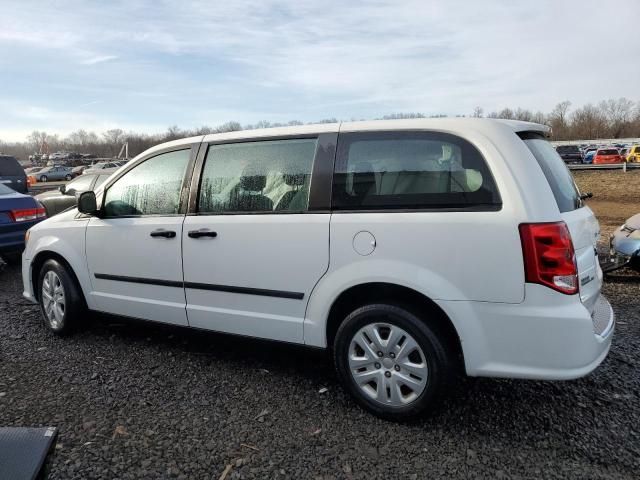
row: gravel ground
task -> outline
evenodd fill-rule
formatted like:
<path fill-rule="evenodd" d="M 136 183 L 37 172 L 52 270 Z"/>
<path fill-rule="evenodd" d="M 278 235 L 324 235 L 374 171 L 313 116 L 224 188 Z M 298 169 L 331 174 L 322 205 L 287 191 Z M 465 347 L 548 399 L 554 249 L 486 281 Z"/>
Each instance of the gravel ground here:
<path fill-rule="evenodd" d="M 429 417 L 409 424 L 386 423 L 360 410 L 339 388 L 328 358 L 320 352 L 151 324 L 125 322 L 112 317 L 94 318 L 83 331 L 68 339 L 57 338 L 44 331 L 38 310 L 22 299 L 19 269 L 0 265 L 0 426 L 57 426 L 60 434 L 50 478 L 62 479 L 165 478 L 218 479 L 229 464 L 228 478 L 637 478 L 640 462 L 640 278 L 621 274 L 604 286 L 620 321 L 610 355 L 600 368 L 586 378 L 570 382 L 542 382 L 481 379 L 464 379 Z"/>

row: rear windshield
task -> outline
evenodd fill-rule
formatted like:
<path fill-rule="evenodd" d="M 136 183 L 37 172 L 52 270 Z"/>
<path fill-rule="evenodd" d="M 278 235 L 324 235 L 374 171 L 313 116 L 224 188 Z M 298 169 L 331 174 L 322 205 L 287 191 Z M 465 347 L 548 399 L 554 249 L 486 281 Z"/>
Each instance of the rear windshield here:
<path fill-rule="evenodd" d="M 14 157 L 6 156 L 0 156 L 0 176 L 24 176 L 25 174 L 23 169 L 18 162 Z"/>
<path fill-rule="evenodd" d="M 14 190 L 3 184 L 0 184 L 0 195 L 4 195 L 16 193 Z"/>
<path fill-rule="evenodd" d="M 551 188 L 561 213 L 576 210 L 582 206 L 579 191 L 569 170 L 564 162 L 550 143 L 541 134 L 526 132 L 522 132 L 518 134 L 523 140 L 538 162 Z"/>
<path fill-rule="evenodd" d="M 618 150 L 612 149 L 603 149 L 605 150 L 600 150 L 598 151 L 598 155 L 617 155 L 619 154 Z"/>

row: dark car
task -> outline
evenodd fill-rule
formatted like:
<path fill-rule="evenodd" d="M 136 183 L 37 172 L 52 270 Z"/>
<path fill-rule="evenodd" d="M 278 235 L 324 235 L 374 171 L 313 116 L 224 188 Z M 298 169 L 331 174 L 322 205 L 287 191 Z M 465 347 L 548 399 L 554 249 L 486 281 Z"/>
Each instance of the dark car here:
<path fill-rule="evenodd" d="M 577 145 L 562 145 L 557 147 L 556 146 L 556 150 L 563 160 L 567 163 L 583 163 L 583 153 Z"/>
<path fill-rule="evenodd" d="M 0 155 L 0 184 L 3 184 L 20 193 L 27 193 L 27 178 L 24 170 L 15 157 L 6 155 Z"/>
<path fill-rule="evenodd" d="M 7 263 L 19 263 L 21 253 L 24 248 L 25 234 L 30 227 L 42 220 L 46 217 L 46 212 L 43 206 L 31 196 L 19 193 L 3 184 L 0 184 L 0 256 Z"/>
<path fill-rule="evenodd" d="M 102 184 L 110 175 L 110 172 L 105 174 L 85 174 L 79 176 L 65 185 L 60 186 L 59 190 L 55 190 L 42 193 L 34 197 L 45 207 L 48 218 L 53 216 L 67 209 L 76 206 L 77 196 L 84 191 L 93 190 Z"/>

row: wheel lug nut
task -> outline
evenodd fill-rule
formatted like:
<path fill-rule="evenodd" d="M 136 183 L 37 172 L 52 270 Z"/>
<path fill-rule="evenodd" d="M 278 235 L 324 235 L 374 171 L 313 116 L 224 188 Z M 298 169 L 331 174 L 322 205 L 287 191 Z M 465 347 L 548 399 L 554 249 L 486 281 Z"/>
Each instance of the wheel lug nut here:
<path fill-rule="evenodd" d="M 380 352 L 377 352 L 378 357 L 383 357 L 383 352 L 379 351 Z"/>
<path fill-rule="evenodd" d="M 396 354 L 392 352 L 389 354 L 390 358 L 394 359 L 396 355 L 394 355 Z"/>
<path fill-rule="evenodd" d="M 385 377 L 389 377 L 391 376 L 391 372 L 390 371 L 386 371 L 385 373 Z"/>
<path fill-rule="evenodd" d="M 374 366 L 375 366 L 376 369 L 380 369 L 381 368 L 381 364 L 376 362 Z"/>
<path fill-rule="evenodd" d="M 396 371 L 400 371 L 400 367 L 399 365 L 395 365 L 395 367 L 394 367 Z"/>

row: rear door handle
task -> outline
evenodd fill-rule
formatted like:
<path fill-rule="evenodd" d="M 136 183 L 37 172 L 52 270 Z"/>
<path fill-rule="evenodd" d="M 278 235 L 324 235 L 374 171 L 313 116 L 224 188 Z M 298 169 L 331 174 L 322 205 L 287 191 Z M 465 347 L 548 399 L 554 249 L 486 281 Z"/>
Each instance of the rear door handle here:
<path fill-rule="evenodd" d="M 150 236 L 155 238 L 158 237 L 168 238 L 172 238 L 176 237 L 176 232 L 167 230 L 159 229 L 160 230 L 155 230 L 150 233 Z"/>
<path fill-rule="evenodd" d="M 217 237 L 217 232 L 208 230 L 209 229 L 202 229 L 198 230 L 193 230 L 188 232 L 188 236 L 191 238 L 197 238 L 206 237 L 213 238 Z"/>

